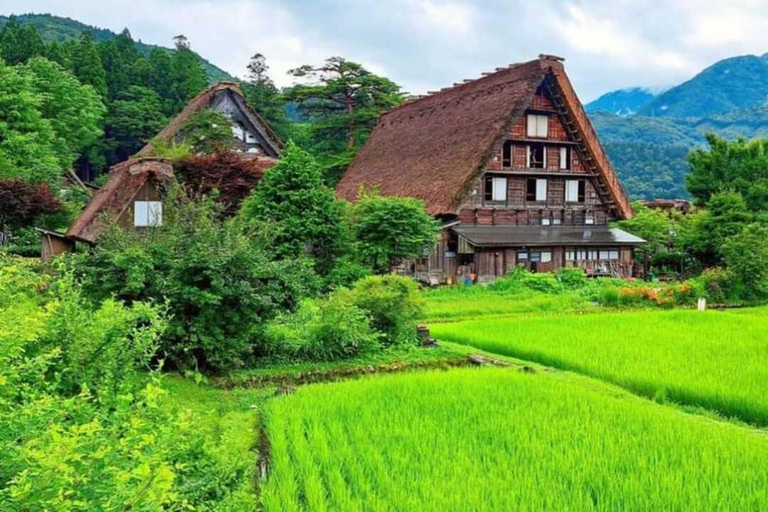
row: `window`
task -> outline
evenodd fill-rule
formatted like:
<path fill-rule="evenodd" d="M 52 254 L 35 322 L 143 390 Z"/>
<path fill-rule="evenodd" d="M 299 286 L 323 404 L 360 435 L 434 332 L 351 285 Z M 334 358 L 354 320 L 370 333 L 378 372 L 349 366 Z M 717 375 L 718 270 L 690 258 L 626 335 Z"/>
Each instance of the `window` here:
<path fill-rule="evenodd" d="M 609 258 L 609 251 L 605 250 L 601 250 L 600 252 L 599 250 L 599 259 L 602 260 L 608 260 Z"/>
<path fill-rule="evenodd" d="M 619 251 L 617 250 L 609 250 L 608 253 L 609 253 L 608 258 L 610 260 L 618 260 L 619 258 Z"/>
<path fill-rule="evenodd" d="M 566 180 L 566 186 L 565 190 L 566 196 L 566 202 L 577 202 L 582 203 L 585 199 L 585 180 Z"/>
<path fill-rule="evenodd" d="M 529 114 L 527 117 L 527 137 L 540 137 L 545 138 L 548 134 L 548 115 L 537 115 Z"/>
<path fill-rule="evenodd" d="M 552 253 L 549 251 L 543 251 L 539 252 L 530 252 L 530 261 L 533 263 L 547 263 L 551 262 L 552 258 Z"/>
<path fill-rule="evenodd" d="M 527 146 L 527 159 L 526 166 L 529 168 L 545 169 L 546 165 L 546 147 L 542 144 L 531 144 Z"/>
<path fill-rule="evenodd" d="M 569 250 L 565 252 L 565 257 L 566 261 L 574 261 L 575 259 L 575 251 Z"/>
<path fill-rule="evenodd" d="M 593 225 L 595 224 L 595 220 L 593 216 L 590 214 L 586 214 L 585 216 L 584 223 L 587 225 Z"/>
<path fill-rule="evenodd" d="M 485 201 L 507 201 L 507 178 L 501 177 L 486 176 L 485 183 Z"/>
<path fill-rule="evenodd" d="M 231 125 L 232 132 L 234 137 L 240 140 L 243 140 L 243 128 L 236 124 L 233 125 Z"/>
<path fill-rule="evenodd" d="M 542 202 L 547 200 L 547 179 L 537 179 L 531 178 L 527 180 L 526 201 L 538 201 Z"/>
<path fill-rule="evenodd" d="M 255 143 L 258 141 L 257 140 L 256 136 L 252 133 L 248 131 L 246 131 L 246 142 L 249 143 Z"/>
<path fill-rule="evenodd" d="M 514 147 L 512 141 L 505 141 L 502 152 L 502 167 L 512 167 L 512 155 Z"/>
<path fill-rule="evenodd" d="M 134 206 L 134 226 L 139 227 L 158 226 L 162 225 L 162 203 L 158 201 L 135 201 Z"/>
<path fill-rule="evenodd" d="M 528 253 L 526 252 L 518 252 L 517 255 L 517 259 L 518 261 L 523 260 L 528 260 Z"/>
<path fill-rule="evenodd" d="M 560 225 L 562 224 L 562 220 L 560 219 L 552 219 L 552 224 L 555 225 Z"/>
<path fill-rule="evenodd" d="M 559 168 L 562 170 L 569 170 L 571 167 L 571 148 L 564 146 L 559 148 Z"/>
<path fill-rule="evenodd" d="M 550 226 L 551 224 L 551 219 L 542 218 L 541 221 L 541 225 L 544 226 Z"/>

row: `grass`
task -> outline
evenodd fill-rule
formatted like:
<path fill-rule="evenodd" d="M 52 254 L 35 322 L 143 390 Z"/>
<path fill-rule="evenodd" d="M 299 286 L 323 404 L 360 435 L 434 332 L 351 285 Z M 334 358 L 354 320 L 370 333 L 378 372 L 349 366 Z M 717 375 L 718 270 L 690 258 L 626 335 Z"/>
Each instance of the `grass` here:
<path fill-rule="evenodd" d="M 217 510 L 228 511 L 255 510 L 257 503 L 255 491 L 257 454 L 256 449 L 260 424 L 259 410 L 267 399 L 274 394 L 273 388 L 224 391 L 177 376 L 169 375 L 163 379 L 163 386 L 169 393 L 163 398 L 165 406 L 185 414 L 188 420 L 195 424 L 196 435 L 201 441 L 201 449 L 216 462 L 217 478 L 226 483 L 220 490 L 222 497 Z"/>
<path fill-rule="evenodd" d="M 768 425 L 768 396 L 766 392 L 768 380 L 768 308 L 758 308 L 734 312 L 658 311 L 488 319 L 433 325 L 432 334 L 438 338 L 464 344 L 494 353 L 510 356 L 580 373 L 614 383 L 641 395 L 709 409 L 719 413 L 762 426 Z"/>
<path fill-rule="evenodd" d="M 390 371 L 411 368 L 420 368 L 447 365 L 465 360 L 471 349 L 461 345 L 446 344 L 435 347 L 393 347 L 382 352 L 339 361 L 320 362 L 266 363 L 259 367 L 235 371 L 226 376 L 212 381 L 215 386 L 224 388 L 261 386 L 272 384 L 296 384 L 347 377 L 359 374 L 359 370 L 366 370 L 362 373 L 379 370 Z"/>
<path fill-rule="evenodd" d="M 768 500 L 768 437 L 761 431 L 692 415 L 639 398 L 612 386 L 577 375 L 554 372 L 525 373 L 509 369 L 466 369 L 443 372 L 413 373 L 302 387 L 295 394 L 271 400 L 266 406 L 266 424 L 271 444 L 271 474 L 262 487 L 261 502 L 265 511 L 328 510 L 760 510 Z"/>
<path fill-rule="evenodd" d="M 559 313 L 567 311 L 597 310 L 598 306 L 594 305 L 582 295 L 576 292 L 567 292 L 560 294 L 553 294 L 523 288 L 513 291 L 496 291 L 483 286 L 452 286 L 423 291 L 423 296 L 425 300 L 426 310 L 424 321 L 432 323 L 437 322 L 458 321 L 473 317 L 500 316 L 530 313 Z"/>

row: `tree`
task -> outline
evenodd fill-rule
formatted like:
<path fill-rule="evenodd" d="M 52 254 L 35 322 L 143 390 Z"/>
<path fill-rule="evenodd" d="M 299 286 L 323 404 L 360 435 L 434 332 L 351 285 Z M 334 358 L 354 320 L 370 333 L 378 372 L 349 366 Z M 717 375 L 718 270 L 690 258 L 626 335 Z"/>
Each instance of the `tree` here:
<path fill-rule="evenodd" d="M 342 236 L 342 223 L 340 205 L 335 201 L 333 190 L 324 185 L 319 165 L 311 155 L 290 142 L 286 146 L 281 159 L 275 166 L 267 171 L 252 195 L 245 201 L 240 213 L 241 220 L 248 224 L 267 226 L 273 238 L 273 246 L 279 256 L 293 258 L 307 253 L 316 259 L 318 272 L 325 275 L 332 266 L 334 257 L 338 255 Z"/>
<path fill-rule="evenodd" d="M 724 192 L 713 194 L 706 204 L 706 209 L 685 217 L 681 219 L 679 239 L 681 248 L 700 261 L 706 266 L 714 266 L 723 263 L 721 248 L 728 238 L 741 232 L 745 226 L 752 222 L 754 218 L 740 194 L 732 192 Z"/>
<path fill-rule="evenodd" d="M 197 57 L 191 49 L 188 41 L 185 36 L 181 35 L 175 37 L 176 49 L 171 59 L 171 107 L 174 113 L 180 111 L 187 102 L 207 87 L 207 80 L 206 75 Z"/>
<path fill-rule="evenodd" d="M 42 57 L 35 57 L 27 62 L 20 70 L 30 78 L 31 86 L 41 99 L 38 109 L 43 117 L 49 121 L 55 135 L 55 142 L 57 154 L 63 165 L 69 168 L 83 149 L 96 142 L 103 135 L 102 124 L 106 110 L 99 96 L 91 86 L 83 85 L 70 73 L 57 64 Z"/>
<path fill-rule="evenodd" d="M 162 111 L 161 98 L 152 90 L 147 88 L 133 85 L 122 91 L 111 105 L 107 123 L 107 128 L 117 160 L 125 160 L 138 151 L 165 126 L 166 119 Z"/>
<path fill-rule="evenodd" d="M 128 29 L 124 29 L 116 38 L 103 42 L 98 45 L 105 73 L 109 99 L 113 100 L 122 95 L 131 85 L 138 85 L 134 67 L 138 61 L 143 59 L 136 49 L 135 44 Z"/>
<path fill-rule="evenodd" d="M 180 130 L 184 143 L 189 145 L 196 154 L 212 154 L 229 150 L 234 146 L 234 141 L 230 123 L 224 114 L 211 110 L 203 110 L 195 114 L 186 121 Z"/>
<path fill-rule="evenodd" d="M 768 296 L 768 227 L 757 224 L 752 224 L 745 227 L 740 233 L 729 238 L 723 245 L 722 250 L 726 264 L 748 296 L 755 298 Z"/>
<path fill-rule="evenodd" d="M 0 57 L 9 65 L 23 64 L 33 57 L 45 55 L 46 50 L 45 46 L 36 29 L 31 25 L 21 25 L 16 18 L 12 15 L 0 33 Z"/>
<path fill-rule="evenodd" d="M 361 256 L 375 271 L 381 273 L 388 272 L 392 263 L 400 259 L 421 258 L 425 253 L 437 241 L 440 228 L 438 223 L 427 211 L 422 201 L 413 198 L 399 197 L 386 197 L 374 192 L 361 191 L 352 211 L 352 227 L 355 239 L 359 242 Z"/>
<path fill-rule="evenodd" d="M 34 182 L 55 182 L 64 170 L 56 151 L 56 136 L 50 122 L 42 116 L 40 110 L 43 100 L 34 89 L 31 76 L 5 64 L 0 59 L 0 178 L 22 178 Z"/>
<path fill-rule="evenodd" d="M 697 149 L 691 152 L 689 158 L 691 170 L 686 179 L 686 186 L 699 205 L 706 204 L 712 196 L 720 192 L 733 191 L 742 195 L 749 209 L 754 212 L 768 209 L 768 139 L 755 139 L 751 141 L 741 138 L 731 141 L 709 133 L 706 137 L 710 149 Z"/>
<path fill-rule="evenodd" d="M 329 181 L 333 183 L 340 178 L 340 172 L 351 160 L 355 152 L 366 140 L 382 112 L 398 105 L 403 99 L 399 86 L 388 79 L 371 73 L 361 65 L 339 57 L 331 57 L 321 66 L 304 65 L 289 72 L 293 77 L 312 79 L 315 83 L 296 85 L 286 92 L 286 97 L 296 103 L 300 112 L 313 123 L 313 135 L 316 153 L 322 158 L 324 167 L 333 170 Z"/>
<path fill-rule="evenodd" d="M 257 52 L 251 59 L 248 66 L 249 74 L 249 81 L 241 85 L 244 95 L 249 104 L 254 108 L 281 137 L 285 138 L 289 135 L 290 125 L 285 109 L 285 99 L 267 74 L 269 67 L 264 56 Z"/>
<path fill-rule="evenodd" d="M 54 213 L 62 208 L 61 202 L 56 199 L 47 184 L 34 184 L 21 179 L 0 179 L 0 232 L 6 233 L 24 227 L 30 226 L 43 215 Z"/>
<path fill-rule="evenodd" d="M 106 100 L 108 96 L 108 89 L 106 75 L 102 62 L 100 53 L 91 32 L 82 32 L 80 40 L 74 49 L 72 56 L 72 64 L 73 72 L 81 83 L 90 85 Z"/>
<path fill-rule="evenodd" d="M 173 69 L 171 57 L 167 51 L 155 47 L 150 53 L 148 59 L 149 68 L 146 85 L 156 92 L 163 102 L 163 108 L 165 116 L 170 116 L 176 113 L 174 102 L 172 97 L 173 81 Z"/>

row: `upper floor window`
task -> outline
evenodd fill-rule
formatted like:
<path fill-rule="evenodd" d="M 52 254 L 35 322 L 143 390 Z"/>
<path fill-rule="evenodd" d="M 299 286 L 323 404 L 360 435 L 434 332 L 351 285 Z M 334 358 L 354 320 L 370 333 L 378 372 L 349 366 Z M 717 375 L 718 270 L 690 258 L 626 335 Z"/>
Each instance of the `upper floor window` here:
<path fill-rule="evenodd" d="M 512 167 L 512 162 L 513 157 L 512 155 L 514 150 L 513 142 L 508 140 L 504 142 L 502 152 L 502 167 Z"/>
<path fill-rule="evenodd" d="M 571 147 L 564 146 L 559 148 L 559 168 L 562 170 L 571 170 Z"/>
<path fill-rule="evenodd" d="M 485 201 L 506 201 L 507 197 L 507 178 L 501 177 L 486 176 L 485 183 Z"/>
<path fill-rule="evenodd" d="M 565 194 L 565 198 L 566 202 L 577 203 L 575 202 L 581 203 L 585 201 L 585 180 L 566 180 Z"/>
<path fill-rule="evenodd" d="M 547 179 L 536 179 L 532 178 L 527 180 L 526 201 L 533 201 L 542 202 L 547 200 Z"/>
<path fill-rule="evenodd" d="M 163 209 L 161 201 L 134 201 L 134 227 L 142 227 L 161 226 Z"/>
<path fill-rule="evenodd" d="M 545 144 L 529 144 L 527 147 L 527 167 L 530 168 L 544 169 L 546 166 L 546 157 L 547 153 Z"/>
<path fill-rule="evenodd" d="M 535 137 L 546 138 L 548 134 L 548 116 L 544 115 L 528 114 L 527 119 L 527 137 Z"/>

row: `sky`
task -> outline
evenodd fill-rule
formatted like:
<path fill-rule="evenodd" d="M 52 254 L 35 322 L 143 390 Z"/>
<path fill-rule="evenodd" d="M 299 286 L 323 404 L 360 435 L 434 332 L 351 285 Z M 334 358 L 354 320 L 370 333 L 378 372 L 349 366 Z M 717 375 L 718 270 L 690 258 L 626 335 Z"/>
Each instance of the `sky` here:
<path fill-rule="evenodd" d="M 50 13 L 119 32 L 127 26 L 135 39 L 171 47 L 173 35 L 186 34 L 193 49 L 216 65 L 234 75 L 244 77 L 249 57 L 258 51 L 266 56 L 272 78 L 280 87 L 293 83 L 286 71 L 303 64 L 318 64 L 328 57 L 337 55 L 364 64 L 369 70 L 387 76 L 415 95 L 435 90 L 508 64 L 533 59 L 543 52 L 564 57 L 566 69 L 582 101 L 590 101 L 610 90 L 634 86 L 662 89 L 684 81 L 720 59 L 745 54 L 768 53 L 768 0 L 757 0 L 314 0 L 0 0 L 0 14 Z"/>

